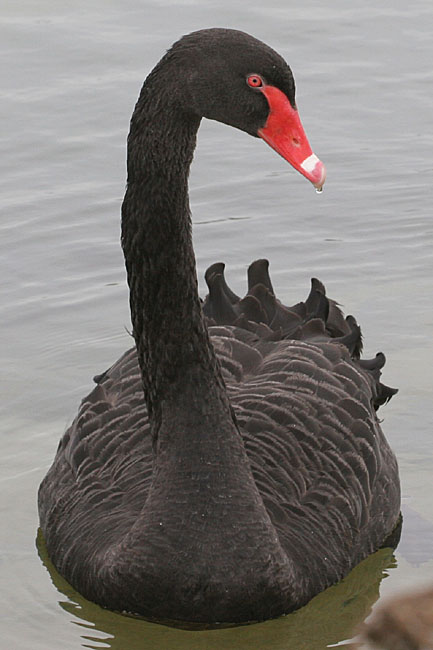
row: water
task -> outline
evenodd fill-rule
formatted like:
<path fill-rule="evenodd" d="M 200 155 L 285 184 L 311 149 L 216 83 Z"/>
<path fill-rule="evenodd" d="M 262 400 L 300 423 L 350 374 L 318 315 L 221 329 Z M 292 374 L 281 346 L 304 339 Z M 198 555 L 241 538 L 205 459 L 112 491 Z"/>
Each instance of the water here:
<path fill-rule="evenodd" d="M 7 649 L 77 650 L 81 648 L 262 648 L 284 650 L 318 650 L 347 640 L 378 598 L 433 579 L 432 424 L 432 180 L 432 10 L 430 0 L 385 3 L 332 1 L 270 2 L 147 2 L 24 2 L 1 7 L 1 138 L 0 182 L 2 198 L 0 315 L 1 339 L 1 509 L 0 637 Z M 403 538 L 394 559 L 386 550 L 366 561 L 346 581 L 320 595 L 308 607 L 288 617 L 255 626 L 204 632 L 174 630 L 112 614 L 84 601 L 54 572 L 48 572 L 34 547 L 37 528 L 36 491 L 53 457 L 59 438 L 91 385 L 91 376 L 105 369 L 130 345 L 128 303 L 123 262 L 119 244 L 119 210 L 125 183 L 125 142 L 129 118 L 144 77 L 169 45 L 183 33 L 209 26 L 228 26 L 248 31 L 276 48 L 291 63 L 298 86 L 297 102 L 311 147 L 328 168 L 326 191 L 318 198 L 310 185 L 262 142 L 216 123 L 203 123 L 191 179 L 195 245 L 200 276 L 211 261 L 225 260 L 229 280 L 236 292 L 243 291 L 247 264 L 258 257 L 270 258 L 273 283 L 283 301 L 294 302 L 307 295 L 310 276 L 317 276 L 363 327 L 367 357 L 383 349 L 388 359 L 383 380 L 401 391 L 382 412 L 383 426 L 400 461 L 405 519 Z"/>

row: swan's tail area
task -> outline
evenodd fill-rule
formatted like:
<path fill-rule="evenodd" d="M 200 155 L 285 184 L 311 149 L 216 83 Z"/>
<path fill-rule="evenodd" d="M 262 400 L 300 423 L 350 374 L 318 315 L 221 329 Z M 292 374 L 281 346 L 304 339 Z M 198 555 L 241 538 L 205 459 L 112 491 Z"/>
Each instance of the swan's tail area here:
<path fill-rule="evenodd" d="M 206 270 L 205 278 L 209 291 L 203 303 L 203 310 L 208 326 L 233 326 L 244 329 L 263 340 L 273 340 L 294 339 L 313 343 L 330 342 L 343 345 L 347 348 L 353 361 L 366 371 L 372 380 L 373 388 L 373 404 L 375 409 L 390 400 L 397 390 L 380 382 L 381 370 L 385 363 L 384 353 L 378 353 L 375 358 L 368 360 L 360 360 L 363 346 L 361 329 L 354 317 L 350 315 L 345 318 L 339 304 L 326 296 L 325 286 L 318 279 L 312 278 L 310 292 L 306 299 L 291 306 L 286 306 L 276 298 L 269 273 L 269 262 L 265 259 L 260 259 L 253 262 L 248 269 L 248 287 L 246 295 L 241 299 L 229 287 L 224 276 L 225 264 L 221 262 L 215 263 Z"/>

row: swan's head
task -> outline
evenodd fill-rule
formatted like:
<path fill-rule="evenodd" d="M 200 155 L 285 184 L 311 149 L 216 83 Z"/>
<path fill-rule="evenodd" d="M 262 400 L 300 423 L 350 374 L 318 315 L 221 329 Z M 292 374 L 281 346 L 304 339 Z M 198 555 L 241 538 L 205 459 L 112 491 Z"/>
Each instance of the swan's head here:
<path fill-rule="evenodd" d="M 312 151 L 300 120 L 295 101 L 295 84 L 291 70 L 282 57 L 264 43 L 240 31 L 223 29 L 211 29 L 196 32 L 184 37 L 174 45 L 166 57 L 177 71 L 178 79 L 183 85 L 184 109 L 198 116 L 216 120 L 238 128 L 256 137 L 260 137 L 312 183 L 317 189 L 321 189 L 325 180 L 325 167 Z"/>

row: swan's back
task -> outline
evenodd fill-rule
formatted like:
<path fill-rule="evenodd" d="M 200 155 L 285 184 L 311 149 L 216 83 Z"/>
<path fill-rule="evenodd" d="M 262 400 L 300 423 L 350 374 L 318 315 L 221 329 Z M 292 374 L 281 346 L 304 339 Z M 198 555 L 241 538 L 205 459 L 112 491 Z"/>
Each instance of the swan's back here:
<path fill-rule="evenodd" d="M 277 329 L 270 327 L 277 314 L 268 314 L 268 323 L 251 321 L 242 310 L 241 300 L 232 294 L 223 280 L 223 293 L 231 299 L 238 325 L 210 325 L 210 333 L 257 486 L 282 547 L 297 568 L 303 602 L 345 575 L 356 563 L 382 546 L 393 529 L 400 504 L 397 464 L 380 428 L 375 409 L 395 392 L 380 383 L 380 369 L 384 362 L 383 354 L 368 362 L 358 360 L 361 345 L 360 330 L 353 319 L 344 320 L 335 303 L 324 298 L 323 285 L 315 281 L 308 300 L 289 309 L 274 300 L 272 286 L 265 291 L 250 286 L 249 295 L 272 295 L 271 305 L 284 312 L 286 327 L 299 338 L 286 340 L 280 312 Z M 144 401 L 141 377 L 135 349 L 131 349 L 110 369 L 95 378 L 96 386 L 82 404 L 78 415 L 60 443 L 55 461 L 40 489 L 41 526 L 47 538 L 49 552 L 59 570 L 73 582 L 90 587 L 96 571 L 106 571 L 126 536 L 130 542 L 152 484 L 152 439 Z M 214 306 L 206 299 L 204 310 L 217 318 L 221 295 Z M 244 297 L 244 307 L 250 317 L 251 307 Z M 265 310 L 266 300 L 260 301 L 259 308 Z"/>

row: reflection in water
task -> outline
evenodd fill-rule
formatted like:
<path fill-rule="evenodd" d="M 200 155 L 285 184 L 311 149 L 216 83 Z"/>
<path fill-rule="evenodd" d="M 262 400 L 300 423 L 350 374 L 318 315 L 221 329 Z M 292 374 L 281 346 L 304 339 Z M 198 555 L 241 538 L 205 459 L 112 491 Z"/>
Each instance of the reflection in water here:
<path fill-rule="evenodd" d="M 351 637 L 354 629 L 368 614 L 379 595 L 379 588 L 382 578 L 387 575 L 386 569 L 396 567 L 396 561 L 390 548 L 382 549 L 362 562 L 339 584 L 329 588 L 317 596 L 305 607 L 287 616 L 259 624 L 214 630 L 190 631 L 168 627 L 125 616 L 105 610 L 82 597 L 58 574 L 48 557 L 42 535 L 39 530 L 37 540 L 37 545 L 41 559 L 48 570 L 55 586 L 68 599 L 59 601 L 60 606 L 72 616 L 71 622 L 82 627 L 82 646 L 90 649 L 108 648 L 112 650 L 207 650 L 241 650 L 253 647 L 269 650 L 324 650 L 329 644 L 336 644 Z M 343 648 L 353 648 L 350 644 Z"/>

